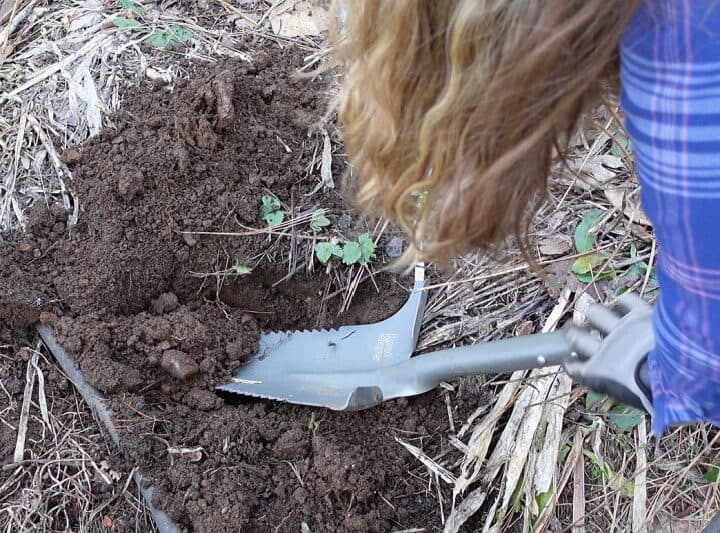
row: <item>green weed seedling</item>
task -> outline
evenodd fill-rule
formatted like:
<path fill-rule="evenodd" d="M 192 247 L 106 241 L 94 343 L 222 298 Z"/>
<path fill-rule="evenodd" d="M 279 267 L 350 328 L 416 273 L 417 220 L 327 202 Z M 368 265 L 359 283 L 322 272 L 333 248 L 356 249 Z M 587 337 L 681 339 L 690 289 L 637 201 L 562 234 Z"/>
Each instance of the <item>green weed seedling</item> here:
<path fill-rule="evenodd" d="M 285 214 L 282 210 L 282 204 L 276 197 L 268 195 L 263 195 L 261 202 L 260 213 L 261 217 L 268 227 L 272 227 L 281 224 L 284 220 Z"/>
<path fill-rule="evenodd" d="M 308 425 L 308 429 L 314 434 L 312 435 L 316 435 L 320 428 L 320 422 L 321 421 L 317 420 L 315 411 L 311 411 L 310 419 Z"/>
<path fill-rule="evenodd" d="M 143 39 L 147 43 L 158 48 L 163 48 L 180 44 L 189 41 L 193 35 L 192 30 L 183 25 L 177 24 L 173 24 L 165 29 L 157 29 Z M 144 18 L 147 14 L 145 8 L 131 0 L 119 0 L 120 6 L 126 10 L 127 17 L 117 17 L 111 20 L 113 25 L 122 30 L 133 31 L 137 32 L 142 30 L 141 23 L 137 18 Z"/>
<path fill-rule="evenodd" d="M 376 245 L 370 237 L 368 233 L 363 233 L 358 237 L 357 241 L 347 241 L 341 244 L 335 239 L 328 241 L 315 244 L 315 255 L 320 263 L 326 266 L 332 257 L 337 257 L 346 265 L 351 265 L 358 264 L 365 267 L 369 261 L 375 257 Z"/>
<path fill-rule="evenodd" d="M 241 264 L 236 260 L 235 264 L 233 265 L 232 270 L 233 274 L 238 275 L 247 275 L 251 273 L 252 272 L 252 268 L 245 265 Z"/>
<path fill-rule="evenodd" d="M 325 216 L 325 209 L 316 209 L 311 216 L 310 227 L 313 232 L 318 233 L 331 224 L 330 220 Z"/>
<path fill-rule="evenodd" d="M 316 257 L 323 265 L 327 265 L 327 264 L 333 256 L 342 258 L 343 252 L 342 248 L 335 238 L 328 241 L 316 243 L 314 248 Z"/>

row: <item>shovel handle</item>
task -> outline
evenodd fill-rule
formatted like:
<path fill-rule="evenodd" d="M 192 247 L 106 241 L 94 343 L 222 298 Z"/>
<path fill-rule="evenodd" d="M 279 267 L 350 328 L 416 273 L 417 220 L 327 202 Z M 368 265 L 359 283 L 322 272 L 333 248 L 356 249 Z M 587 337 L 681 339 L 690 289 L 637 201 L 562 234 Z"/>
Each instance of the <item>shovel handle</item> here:
<path fill-rule="evenodd" d="M 412 372 L 418 381 L 436 383 L 458 377 L 486 373 L 500 373 L 560 365 L 575 352 L 563 332 L 549 332 L 522 336 L 442 350 L 416 356 L 395 367 L 406 376 L 408 372 Z"/>
<path fill-rule="evenodd" d="M 409 376 L 422 390 L 430 390 L 443 381 L 458 377 L 488 373 L 501 373 L 562 365 L 574 380 L 600 393 L 608 394 L 617 400 L 644 410 L 652 415 L 652 400 L 644 350 L 635 350 L 640 357 L 632 357 L 632 350 L 628 353 L 614 352 L 591 365 L 577 353 L 566 333 L 558 331 L 517 337 L 442 350 L 414 357 L 394 367 L 406 380 Z"/>

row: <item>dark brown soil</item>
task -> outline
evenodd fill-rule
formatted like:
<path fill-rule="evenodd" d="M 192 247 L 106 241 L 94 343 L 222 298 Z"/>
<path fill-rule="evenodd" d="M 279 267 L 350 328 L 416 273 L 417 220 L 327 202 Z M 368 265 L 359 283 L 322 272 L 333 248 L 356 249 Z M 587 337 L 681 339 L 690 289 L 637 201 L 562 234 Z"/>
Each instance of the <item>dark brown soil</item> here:
<path fill-rule="evenodd" d="M 340 265 L 329 275 L 317 264 L 311 273 L 311 241 L 278 235 L 208 236 L 182 232 L 241 232 L 264 226 L 259 214 L 262 195 L 272 192 L 291 215 L 326 207 L 333 224 L 329 231 L 351 239 L 368 228 L 336 191 L 309 194 L 318 180 L 317 136 L 307 132 L 325 111 L 325 80 L 293 80 L 289 74 L 302 63 L 302 53 L 269 51 L 258 54 L 255 63 L 237 63 L 199 68 L 190 82 L 179 82 L 171 91 L 159 86 L 125 95 L 125 110 L 114 118 L 114 126 L 86 145 L 63 155 L 75 178 L 68 185 L 78 196 L 81 208 L 78 226 L 67 228 L 67 213 L 57 206 L 34 208 L 27 230 L 0 243 L 0 339 L 16 346 L 33 339 L 29 325 L 38 320 L 51 324 L 65 349 L 74 356 L 87 379 L 110 400 L 125 443 L 123 454 L 115 459 L 118 469 L 139 468 L 156 485 L 156 502 L 187 531 L 299 531 L 304 521 L 311 531 L 388 531 L 422 527 L 429 532 L 441 528 L 436 494 L 429 492 L 424 470 L 392 437 L 413 439 L 431 454 L 441 453 L 449 418 L 444 404 L 435 392 L 352 415 L 267 402 L 241 400 L 230 406 L 212 392 L 256 349 L 260 329 L 290 329 L 378 321 L 395 311 L 406 298 L 405 281 L 383 274 L 362 285 L 348 313 L 338 314 L 341 297 L 325 298 L 340 289 L 348 268 Z M 249 275 L 226 275 L 235 263 L 253 267 Z M 12 438 L 2 438 L 2 457 L 12 453 Z M 306 223 L 292 231 L 311 236 Z M 380 252 L 376 264 L 387 262 Z M 468 410 L 478 399 L 468 398 Z"/>

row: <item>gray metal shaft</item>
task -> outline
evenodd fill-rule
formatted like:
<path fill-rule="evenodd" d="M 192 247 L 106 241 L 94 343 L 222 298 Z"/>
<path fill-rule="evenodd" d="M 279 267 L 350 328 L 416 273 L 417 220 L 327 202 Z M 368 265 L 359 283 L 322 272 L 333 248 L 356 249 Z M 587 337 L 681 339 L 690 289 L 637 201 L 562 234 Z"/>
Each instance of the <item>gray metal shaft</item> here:
<path fill-rule="evenodd" d="M 456 377 L 488 373 L 497 373 L 559 365 L 569 357 L 573 350 L 563 333 L 553 332 L 523 336 L 443 350 L 416 356 L 405 362 L 392 366 L 393 371 L 402 375 L 415 374 L 417 380 L 422 382 L 427 380 L 434 383 Z"/>

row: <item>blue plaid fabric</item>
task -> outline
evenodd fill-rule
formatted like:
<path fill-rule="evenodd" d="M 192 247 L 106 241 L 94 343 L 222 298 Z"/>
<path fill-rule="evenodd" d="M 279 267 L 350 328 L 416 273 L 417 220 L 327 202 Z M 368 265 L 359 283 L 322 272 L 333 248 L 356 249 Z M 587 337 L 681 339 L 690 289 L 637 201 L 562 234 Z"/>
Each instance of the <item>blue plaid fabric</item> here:
<path fill-rule="evenodd" d="M 645 0 L 625 33 L 620 47 L 622 90 L 621 103 L 637 166 L 643 206 L 654 226 L 658 245 L 657 271 L 660 288 L 654 322 L 656 346 L 649 359 L 656 417 L 653 422 L 653 434 L 660 435 L 668 426 L 706 421 L 720 426 L 720 2 L 705 0 Z"/>

